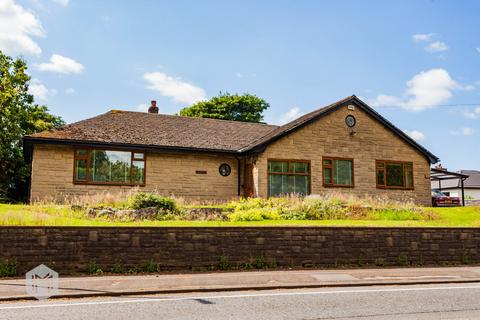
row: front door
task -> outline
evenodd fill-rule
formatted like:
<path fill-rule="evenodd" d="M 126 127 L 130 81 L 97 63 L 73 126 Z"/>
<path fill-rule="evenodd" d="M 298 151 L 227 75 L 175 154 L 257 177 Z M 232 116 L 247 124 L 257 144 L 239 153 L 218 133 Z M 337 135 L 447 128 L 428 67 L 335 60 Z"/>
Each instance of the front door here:
<path fill-rule="evenodd" d="M 252 197 L 254 196 L 253 183 L 253 165 L 249 163 L 247 163 L 245 167 L 244 180 L 244 197 L 249 198 L 247 197 Z"/>

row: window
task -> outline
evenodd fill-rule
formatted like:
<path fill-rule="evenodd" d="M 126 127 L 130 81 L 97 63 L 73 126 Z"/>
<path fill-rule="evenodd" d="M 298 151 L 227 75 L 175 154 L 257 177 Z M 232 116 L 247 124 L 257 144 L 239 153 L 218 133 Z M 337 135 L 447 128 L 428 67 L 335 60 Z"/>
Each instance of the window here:
<path fill-rule="evenodd" d="M 392 161 L 376 160 L 376 174 L 377 188 L 409 189 L 414 189 L 413 178 L 413 163 L 409 162 Z"/>
<path fill-rule="evenodd" d="M 120 151 L 95 149 L 78 149 L 75 151 L 74 170 L 74 183 L 99 184 L 130 185 L 145 185 L 145 153 L 141 152 Z"/>
<path fill-rule="evenodd" d="M 353 187 L 354 185 L 353 163 L 353 159 L 341 158 L 323 157 L 323 185 L 326 187 Z"/>
<path fill-rule="evenodd" d="M 268 196 L 278 196 L 284 194 L 297 194 L 306 195 L 310 193 L 310 161 L 292 160 L 268 160 Z"/>

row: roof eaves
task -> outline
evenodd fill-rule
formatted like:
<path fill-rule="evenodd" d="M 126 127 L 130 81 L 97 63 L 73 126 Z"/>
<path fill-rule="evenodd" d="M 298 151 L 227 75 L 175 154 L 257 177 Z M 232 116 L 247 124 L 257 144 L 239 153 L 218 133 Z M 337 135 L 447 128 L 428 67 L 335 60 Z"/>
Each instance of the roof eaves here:
<path fill-rule="evenodd" d="M 202 148 L 190 147 L 168 146 L 149 145 L 141 144 L 131 144 L 107 142 L 81 140 L 65 139 L 43 138 L 31 136 L 27 136 L 23 138 L 25 142 L 33 143 L 46 144 L 69 145 L 99 147 L 121 148 L 130 149 L 140 149 L 160 151 L 181 152 L 199 152 L 203 153 L 226 154 L 238 154 L 239 150 L 223 149 Z"/>

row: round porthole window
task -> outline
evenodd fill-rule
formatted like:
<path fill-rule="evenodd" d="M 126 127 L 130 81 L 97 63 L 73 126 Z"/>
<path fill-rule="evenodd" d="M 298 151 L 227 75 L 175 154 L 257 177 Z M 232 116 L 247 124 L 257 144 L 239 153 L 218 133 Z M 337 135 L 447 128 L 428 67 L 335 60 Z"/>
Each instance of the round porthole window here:
<path fill-rule="evenodd" d="M 353 115 L 349 115 L 345 118 L 345 122 L 347 126 L 351 128 L 355 126 L 356 124 L 356 120 L 354 116 Z"/>
<path fill-rule="evenodd" d="M 219 170 L 220 175 L 221 175 L 225 177 L 230 175 L 231 171 L 231 169 L 230 165 L 224 163 L 220 165 Z"/>

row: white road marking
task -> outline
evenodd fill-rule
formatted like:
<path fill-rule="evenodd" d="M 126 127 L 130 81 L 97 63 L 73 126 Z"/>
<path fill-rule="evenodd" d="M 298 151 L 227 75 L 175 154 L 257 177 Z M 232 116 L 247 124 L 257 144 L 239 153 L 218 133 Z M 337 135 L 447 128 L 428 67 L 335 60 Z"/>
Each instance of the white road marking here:
<path fill-rule="evenodd" d="M 267 297 L 290 296 L 320 295 L 333 294 L 358 293 L 398 292 L 417 291 L 453 290 L 480 289 L 480 286 L 447 286 L 443 287 L 432 287 L 410 288 L 371 289 L 342 290 L 326 291 L 300 292 L 261 293 L 246 294 L 228 295 L 204 296 L 195 296 L 172 298 L 133 299 L 129 300 L 99 301 L 50 304 L 36 304 L 32 305 L 10 306 L 0 307 L 0 310 L 25 309 L 39 308 L 58 307 L 86 306 L 93 305 L 125 304 L 130 303 L 162 302 L 177 301 L 183 301 L 201 299 L 205 300 L 216 299 L 244 298 Z"/>

